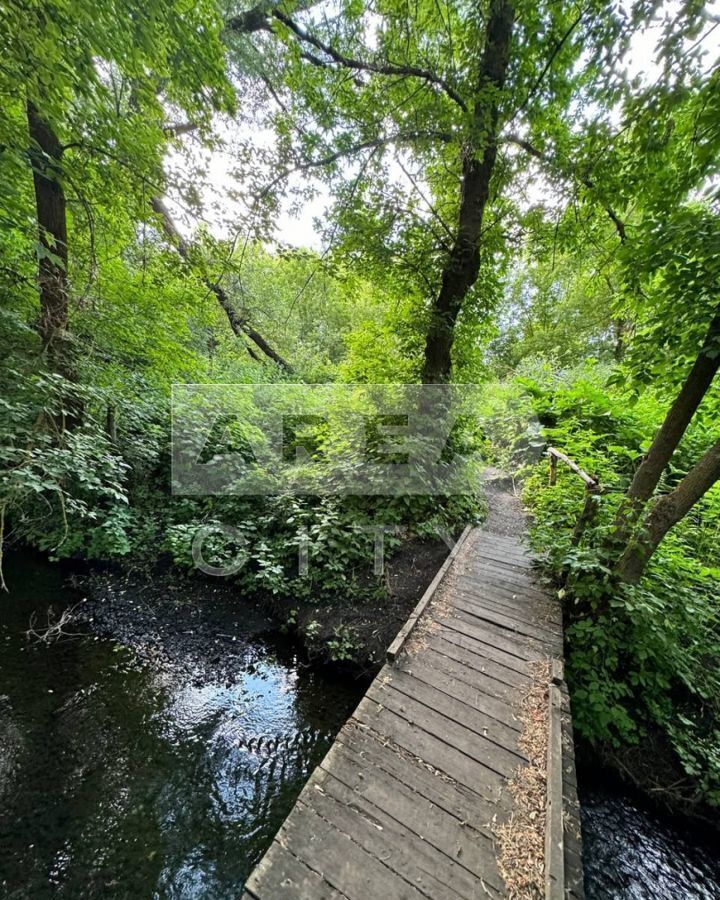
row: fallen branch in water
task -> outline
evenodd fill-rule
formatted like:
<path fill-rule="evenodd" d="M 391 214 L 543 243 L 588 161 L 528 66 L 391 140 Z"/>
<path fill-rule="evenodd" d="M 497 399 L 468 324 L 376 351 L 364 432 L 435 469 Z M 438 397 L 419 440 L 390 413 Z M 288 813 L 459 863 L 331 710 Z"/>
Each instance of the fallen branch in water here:
<path fill-rule="evenodd" d="M 65 631 L 66 627 L 74 620 L 74 612 L 78 604 L 66 609 L 54 620 L 55 613 L 52 606 L 48 607 L 47 614 L 47 623 L 44 628 L 38 629 L 37 624 L 37 613 L 33 613 L 29 622 L 29 628 L 25 633 L 27 639 L 48 645 L 62 638 L 81 637 L 82 634 Z"/>

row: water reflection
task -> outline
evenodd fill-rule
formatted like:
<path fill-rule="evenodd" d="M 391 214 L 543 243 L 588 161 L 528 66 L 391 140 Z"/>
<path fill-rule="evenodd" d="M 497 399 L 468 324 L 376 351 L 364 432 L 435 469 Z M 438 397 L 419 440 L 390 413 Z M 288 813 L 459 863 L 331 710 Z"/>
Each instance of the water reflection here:
<path fill-rule="evenodd" d="M 88 638 L 44 646 L 28 644 L 24 636 L 31 610 L 53 604 L 60 610 L 78 599 L 62 589 L 56 571 L 47 566 L 22 564 L 9 571 L 11 595 L 0 603 L 0 896 L 14 898 L 77 897 L 233 898 L 239 895 L 243 881 L 272 838 L 305 781 L 358 699 L 361 688 L 326 678 L 301 666 L 291 650 L 266 638 L 238 638 L 238 669 L 235 678 L 215 682 L 139 668 L 130 654 L 105 641 Z"/>
<path fill-rule="evenodd" d="M 616 785 L 596 782 L 581 788 L 584 863 L 587 900 L 718 900 L 720 896 L 720 857 L 706 835 L 701 835 L 687 829 L 670 817 L 661 817 L 636 797 L 632 797 Z"/>

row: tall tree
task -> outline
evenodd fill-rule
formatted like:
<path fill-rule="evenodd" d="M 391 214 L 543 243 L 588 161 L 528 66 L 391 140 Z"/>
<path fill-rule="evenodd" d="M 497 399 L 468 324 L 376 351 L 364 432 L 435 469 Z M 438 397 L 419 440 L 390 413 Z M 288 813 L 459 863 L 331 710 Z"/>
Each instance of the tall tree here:
<path fill-rule="evenodd" d="M 540 164 L 566 184 L 556 200 L 566 204 L 571 191 L 591 193 L 623 241 L 625 224 L 609 200 L 603 181 L 584 169 L 582 125 L 589 124 L 577 110 L 595 105 L 604 110 L 631 89 L 621 63 L 632 35 L 652 18 L 653 8 L 638 9 L 633 17 L 625 16 L 614 3 L 597 0 L 580 10 L 565 4 L 511 0 L 487 0 L 470 8 L 426 2 L 410 5 L 404 0 L 359 4 L 349 1 L 338 5 L 260 4 L 228 20 L 228 38 L 233 55 L 264 90 L 263 114 L 255 118 L 279 136 L 273 148 L 246 140 L 243 176 L 255 193 L 244 225 L 270 231 L 279 188 L 295 178 L 295 189 L 301 194 L 311 192 L 310 176 L 325 180 L 338 198 L 325 237 L 351 260 L 397 273 L 397 279 L 423 295 L 424 352 L 416 374 L 428 382 L 450 379 L 457 329 L 487 320 L 500 295 L 499 279 L 510 257 L 521 217 L 517 202 L 522 178 Z"/>
<path fill-rule="evenodd" d="M 225 58 L 220 36 L 221 22 L 215 0 L 203 0 L 189 9 L 176 2 L 151 2 L 140 7 L 129 0 L 109 0 L 99 16 L 97 5 L 88 0 L 36 2 L 7 1 L 0 10 L 1 93 L 4 99 L 0 122 L 0 140 L 5 156 L 31 163 L 27 171 L 34 185 L 36 241 L 28 246 L 38 257 L 37 280 L 40 310 L 37 322 L 43 350 L 48 352 L 51 364 L 60 374 L 72 375 L 68 353 L 73 287 L 73 219 L 71 205 L 81 209 L 91 224 L 95 210 L 114 195 L 114 202 L 140 207 L 148 183 L 162 182 L 162 158 L 171 137 L 162 129 L 168 107 L 206 127 L 214 110 L 232 108 L 233 96 L 225 74 Z M 22 234 L 25 212 L 22 195 L 13 195 L 8 214 L 10 222 Z M 98 176 L 105 166 L 105 178 Z"/>
<path fill-rule="evenodd" d="M 673 491 L 663 495 L 657 500 L 639 531 L 629 543 L 615 567 L 615 573 L 620 580 L 627 583 L 635 583 L 640 580 L 651 557 L 669 531 L 683 519 L 695 505 L 720 479 L 720 441 L 717 441 L 703 456 Z"/>
<path fill-rule="evenodd" d="M 690 371 L 642 461 L 635 473 L 626 495 L 626 502 L 623 506 L 620 515 L 621 519 L 632 517 L 653 495 L 664 471 L 670 462 L 691 421 L 712 383 L 720 367 L 720 307 L 711 322 L 696 359 Z"/>
<path fill-rule="evenodd" d="M 62 176 L 62 147 L 58 138 L 49 124 L 44 120 L 33 102 L 27 100 L 28 131 L 31 143 L 28 154 L 31 161 L 38 229 L 38 281 L 40 300 L 39 331 L 44 351 L 48 351 L 55 368 L 65 374 L 69 372 L 67 353 L 62 345 L 68 326 L 68 292 L 67 204 Z"/>
<path fill-rule="evenodd" d="M 464 298 L 477 279 L 480 265 L 480 244 L 485 211 L 490 198 L 490 185 L 497 157 L 499 106 L 508 70 L 514 13 L 514 5 L 506 0 L 492 0 L 488 16 L 477 89 L 467 144 L 462 149 L 460 198 L 456 229 L 452 245 L 442 270 L 440 290 L 433 302 L 426 341 L 422 378 L 425 383 L 449 381 L 452 366 L 451 355 L 456 323 Z"/>

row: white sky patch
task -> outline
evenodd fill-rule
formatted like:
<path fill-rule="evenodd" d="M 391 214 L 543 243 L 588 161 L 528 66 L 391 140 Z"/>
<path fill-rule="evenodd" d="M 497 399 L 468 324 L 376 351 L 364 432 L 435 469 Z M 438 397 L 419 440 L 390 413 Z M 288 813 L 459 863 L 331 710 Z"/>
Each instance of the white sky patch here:
<path fill-rule="evenodd" d="M 177 182 L 179 188 L 168 194 L 168 205 L 185 233 L 189 235 L 200 225 L 204 225 L 218 239 L 231 239 L 239 235 L 238 221 L 246 214 L 250 200 L 233 173 L 234 167 L 233 141 L 240 135 L 240 125 L 225 117 L 218 117 L 215 131 L 223 145 L 212 150 L 200 147 L 196 138 L 191 135 L 183 138 L 183 150 L 172 150 L 167 156 L 167 167 L 171 182 Z M 316 220 L 322 223 L 331 204 L 331 197 L 326 185 L 307 171 L 290 175 L 286 182 L 288 190 L 282 200 L 277 219 L 275 237 L 279 243 L 321 251 L 325 250 Z M 629 77 L 640 77 L 644 86 L 651 85 L 663 72 L 663 63 L 658 54 L 658 41 L 662 38 L 663 21 L 659 20 L 633 36 L 629 53 L 624 61 Z M 720 49 L 720 0 L 713 0 L 707 6 L 707 25 L 701 35 L 708 65 L 716 62 Z M 535 179 L 529 174 L 524 184 L 518 186 L 515 197 L 524 205 L 551 204 L 553 190 L 537 169 L 539 173 Z M 203 173 L 195 184 L 203 211 L 199 217 L 178 200 L 184 192 L 183 182 L 188 181 L 198 166 Z M 416 190 L 393 159 L 389 164 L 390 178 L 411 192 Z M 306 187 L 310 178 L 317 195 L 308 201 L 299 201 L 292 194 L 292 188 Z M 266 130 L 256 133 L 255 141 L 258 146 L 271 147 L 274 141 L 273 133 Z M 663 17 L 676 15 L 680 5 L 673 0 L 660 11 Z M 428 197 L 427 186 L 419 179 L 415 182 Z M 350 174 L 355 168 L 351 160 L 346 168 Z M 616 116 L 611 110 L 611 118 L 620 120 L 619 109 Z M 419 206 L 424 209 L 425 204 L 421 199 Z"/>
<path fill-rule="evenodd" d="M 242 185 L 237 181 L 233 171 L 236 165 L 232 145 L 238 129 L 237 124 L 225 117 L 216 117 L 215 132 L 222 145 L 211 150 L 201 145 L 191 134 L 182 139 L 182 149 L 172 149 L 165 160 L 170 184 L 177 184 L 177 188 L 169 192 L 167 199 L 171 212 L 186 234 L 192 233 L 197 227 L 204 226 L 218 239 L 231 239 L 237 234 L 239 221 L 248 213 L 249 198 L 243 195 Z M 291 197 L 286 197 L 283 201 L 277 223 L 276 238 L 280 243 L 321 250 L 321 238 L 313 220 L 323 217 L 331 198 L 325 186 L 316 182 L 318 196 L 303 204 L 299 210 Z M 185 192 L 183 185 L 196 169 L 200 172 L 197 184 L 201 210 L 200 216 L 179 199 Z M 254 139 L 257 146 L 271 147 L 275 136 L 268 130 L 257 134 Z M 288 177 L 287 184 L 291 189 L 303 187 L 303 176 L 297 173 Z"/>

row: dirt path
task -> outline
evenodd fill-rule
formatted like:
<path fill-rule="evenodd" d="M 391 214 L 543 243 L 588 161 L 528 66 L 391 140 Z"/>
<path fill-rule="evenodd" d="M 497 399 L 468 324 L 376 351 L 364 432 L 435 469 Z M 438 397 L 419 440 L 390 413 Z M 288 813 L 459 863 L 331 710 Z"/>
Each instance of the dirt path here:
<path fill-rule="evenodd" d="M 522 538 L 527 529 L 528 516 L 523 507 L 514 485 L 513 479 L 500 470 L 492 467 L 487 467 L 483 474 L 483 485 L 486 495 L 489 509 L 488 516 L 482 527 L 485 531 L 509 537 Z"/>

